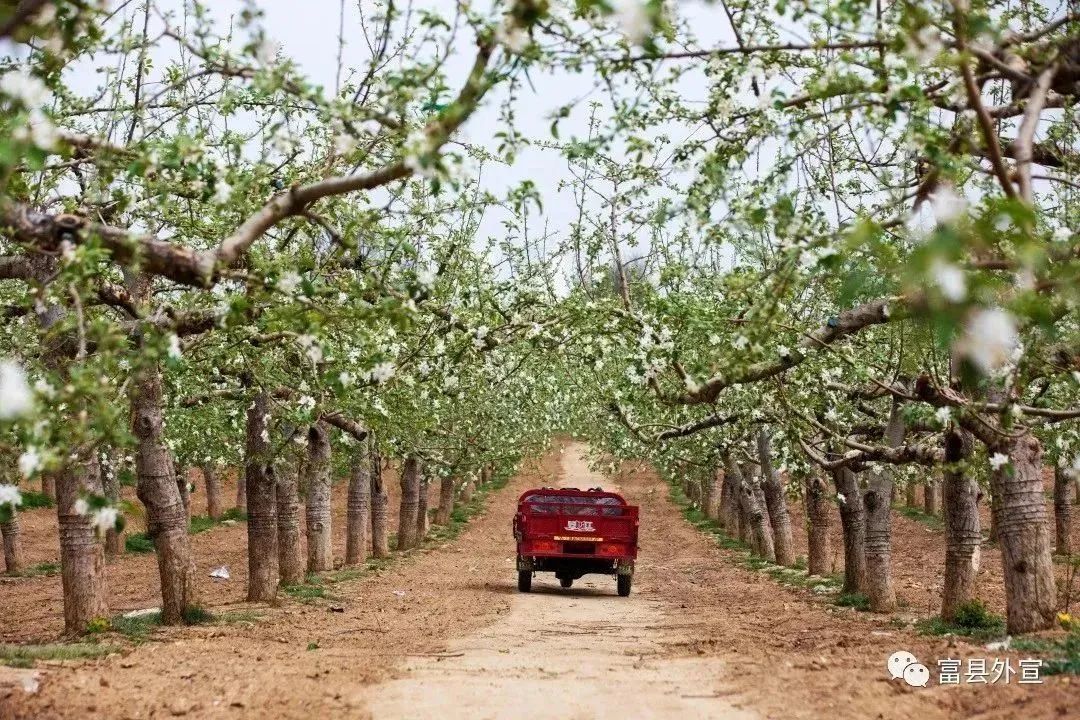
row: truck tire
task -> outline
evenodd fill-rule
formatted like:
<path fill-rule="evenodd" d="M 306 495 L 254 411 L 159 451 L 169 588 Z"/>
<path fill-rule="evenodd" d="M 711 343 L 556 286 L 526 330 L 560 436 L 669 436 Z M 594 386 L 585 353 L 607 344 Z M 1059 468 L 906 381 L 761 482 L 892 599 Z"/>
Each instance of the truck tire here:
<path fill-rule="evenodd" d="M 523 570 L 518 572 L 518 589 L 520 592 L 527 593 L 531 591 L 532 576 L 532 572 Z"/>
<path fill-rule="evenodd" d="M 617 591 L 619 596 L 626 597 L 630 595 L 632 582 L 632 575 L 617 575 Z"/>
<path fill-rule="evenodd" d="M 562 588 L 570 588 L 573 583 L 573 578 L 560 578 L 560 584 Z"/>

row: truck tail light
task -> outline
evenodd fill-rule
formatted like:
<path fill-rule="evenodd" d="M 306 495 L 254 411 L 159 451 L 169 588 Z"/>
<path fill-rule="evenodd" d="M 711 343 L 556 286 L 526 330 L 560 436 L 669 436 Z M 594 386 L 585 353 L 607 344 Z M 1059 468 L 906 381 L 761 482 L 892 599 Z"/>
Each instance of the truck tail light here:
<path fill-rule="evenodd" d="M 533 552 L 544 553 L 556 553 L 560 550 L 558 542 L 545 540 L 537 540 L 532 542 L 531 546 Z"/>
<path fill-rule="evenodd" d="M 602 555 L 623 555 L 625 551 L 623 544 L 611 543 L 603 543 L 598 546 L 597 554 Z"/>

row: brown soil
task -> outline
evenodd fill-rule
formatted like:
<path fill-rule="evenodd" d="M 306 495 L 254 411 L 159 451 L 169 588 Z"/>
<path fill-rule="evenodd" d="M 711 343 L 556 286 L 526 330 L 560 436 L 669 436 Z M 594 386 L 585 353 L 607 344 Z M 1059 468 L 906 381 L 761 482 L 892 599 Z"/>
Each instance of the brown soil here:
<path fill-rule="evenodd" d="M 736 557 L 687 524 L 652 470 L 628 468 L 613 479 L 642 510 L 641 556 L 631 598 L 616 598 L 612 579 L 594 576 L 562 592 L 552 578 L 538 577 L 534 594 L 517 594 L 509 522 L 520 490 L 583 473 L 576 445 L 553 452 L 488 500 L 488 510 L 451 543 L 421 550 L 375 574 L 329 586 L 334 599 L 306 604 L 287 599 L 275 608 L 243 604 L 244 526 L 214 529 L 195 538 L 200 572 L 227 563 L 234 579 L 204 587 L 205 603 L 216 612 L 255 610 L 263 616 L 256 621 L 157 631 L 150 641 L 98 661 L 40 666 L 40 689 L 34 694 L 0 688 L 0 718 L 142 718 L 181 715 L 204 718 L 469 717 L 542 717 L 723 717 L 830 718 L 1065 717 L 1075 711 L 1076 685 L 1059 676 L 1036 686 L 1008 685 L 912 688 L 888 678 L 884 661 L 896 649 L 912 651 L 936 675 L 936 659 L 1005 655 L 954 640 L 922 637 L 897 623 L 897 618 L 841 609 L 807 590 L 785 588 L 767 576 L 738 566 Z M 0 583 L 0 632 L 6 639 L 53 640 L 60 631 L 59 578 L 17 578 Z M 921 524 L 898 517 L 895 560 L 901 596 L 910 606 L 899 616 L 931 614 L 940 569 L 941 537 Z M 124 557 L 109 568 L 114 609 L 156 605 L 153 556 Z M 29 563 L 56 557 L 46 521 L 26 520 Z M 984 596 L 997 607 L 1000 572 L 988 555 Z"/>

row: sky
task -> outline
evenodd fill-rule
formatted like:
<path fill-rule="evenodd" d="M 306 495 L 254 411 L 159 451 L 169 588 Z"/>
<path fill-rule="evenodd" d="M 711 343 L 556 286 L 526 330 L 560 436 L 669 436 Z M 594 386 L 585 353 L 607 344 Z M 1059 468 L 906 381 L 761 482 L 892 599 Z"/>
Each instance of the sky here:
<path fill-rule="evenodd" d="M 338 37 L 342 6 L 341 0 L 307 0 L 300 15 L 295 0 L 260 0 L 255 4 L 265 13 L 262 24 L 269 36 L 282 44 L 282 52 L 294 60 L 311 80 L 333 89 L 337 73 Z M 580 100 L 570 117 L 560 122 L 560 141 L 588 134 L 588 100 L 598 100 L 608 109 L 606 92 L 596 86 L 596 79 L 587 71 L 580 73 L 531 71 L 531 86 L 523 85 L 517 98 L 516 129 L 527 138 L 550 140 L 551 111 L 573 99 Z M 532 146 L 518 154 L 513 165 L 490 165 L 484 168 L 482 186 L 499 197 L 526 178 L 535 181 L 543 197 L 543 216 L 529 221 L 532 229 L 545 224 L 561 238 L 578 213 L 570 190 L 558 188 L 559 181 L 568 178 L 566 162 L 557 152 Z M 693 20 L 703 43 L 733 44 L 733 36 L 720 8 L 697 0 L 677 2 L 678 11 Z M 369 54 L 362 38 L 357 35 L 361 5 L 368 16 L 381 4 L 370 0 L 346 0 L 344 7 L 344 65 L 366 70 Z M 504 88 L 495 89 L 458 135 L 467 142 L 494 145 L 494 134 L 503 127 L 499 117 L 500 105 L 507 95 Z M 475 39 L 469 31 L 461 33 L 456 51 L 446 65 L 452 87 L 459 87 L 474 56 Z M 489 212 L 480 227 L 480 237 L 500 236 L 504 218 L 497 212 Z M 214 0 L 214 12 L 224 19 L 244 6 L 240 0 Z M 420 0 L 413 4 L 442 11 L 445 16 L 453 16 L 455 0 Z M 180 8 L 183 0 L 172 0 L 175 7 Z"/>

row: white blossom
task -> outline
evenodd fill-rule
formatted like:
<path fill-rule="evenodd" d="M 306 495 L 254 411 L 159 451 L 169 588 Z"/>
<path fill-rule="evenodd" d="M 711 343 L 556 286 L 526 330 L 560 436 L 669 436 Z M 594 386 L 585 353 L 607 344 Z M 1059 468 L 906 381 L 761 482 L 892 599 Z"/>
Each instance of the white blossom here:
<path fill-rule="evenodd" d="M 46 27 L 53 22 L 57 13 L 55 5 L 51 3 L 45 3 L 43 7 L 38 11 L 34 17 L 34 23 L 40 27 Z"/>
<path fill-rule="evenodd" d="M 282 155 L 287 155 L 293 152 L 297 145 L 297 141 L 285 125 L 280 125 L 275 130 L 270 139 L 271 147 Z"/>
<path fill-rule="evenodd" d="M 732 343 L 733 347 L 737 350 L 743 350 L 747 348 L 749 344 L 749 339 L 744 335 L 740 334 L 734 339 Z"/>
<path fill-rule="evenodd" d="M 352 374 L 347 371 L 343 371 L 339 374 L 338 379 L 340 383 L 343 387 L 349 387 L 352 383 L 354 378 L 353 378 Z"/>
<path fill-rule="evenodd" d="M 483 349 L 486 345 L 486 339 L 489 333 L 489 328 L 486 326 L 481 326 L 476 329 L 474 333 L 473 346 L 478 350 Z"/>
<path fill-rule="evenodd" d="M 515 54 L 521 54 L 530 46 L 530 38 L 527 32 L 523 28 L 518 25 L 513 17 L 507 16 L 501 24 L 497 27 L 495 34 L 495 40 L 509 52 Z"/>
<path fill-rule="evenodd" d="M 299 274 L 294 271 L 287 271 L 281 275 L 277 282 L 276 288 L 287 294 L 293 294 L 300 284 L 302 279 Z"/>
<path fill-rule="evenodd" d="M 392 362 L 386 361 L 379 363 L 373 367 L 369 374 L 372 381 L 378 384 L 384 383 L 391 379 L 395 374 L 396 368 Z"/>
<path fill-rule="evenodd" d="M 84 498 L 80 497 L 75 501 L 74 506 L 74 510 L 76 514 L 81 515 L 85 515 L 90 512 L 90 507 L 88 501 Z"/>
<path fill-rule="evenodd" d="M 969 318 L 962 334 L 955 344 L 955 350 L 962 356 L 967 358 L 985 374 L 991 374 L 1002 367 L 1009 359 L 1019 342 L 1015 321 L 1009 313 L 999 308 L 988 308 L 975 311 Z"/>
<path fill-rule="evenodd" d="M 119 512 L 117 508 L 112 506 L 105 506 L 94 511 L 91 516 L 91 524 L 95 527 L 98 534 L 103 535 L 110 529 L 115 529 L 119 516 Z"/>
<path fill-rule="evenodd" d="M 617 0 L 614 4 L 614 12 L 616 21 L 620 29 L 630 43 L 636 45 L 641 45 L 647 38 L 652 30 L 652 22 L 644 0 Z"/>
<path fill-rule="evenodd" d="M 335 134 L 333 138 L 333 149 L 336 154 L 340 155 L 344 155 L 349 153 L 357 147 L 357 140 L 349 133 L 343 131 Z"/>
<path fill-rule="evenodd" d="M 15 129 L 12 135 L 17 140 L 31 143 L 35 146 L 44 150 L 54 150 L 61 137 L 60 134 L 50 118 L 38 109 L 34 109 L 30 113 L 26 125 Z"/>
<path fill-rule="evenodd" d="M 935 412 L 935 416 L 938 422 L 944 425 L 951 420 L 951 408 L 947 407 L 939 407 Z"/>
<path fill-rule="evenodd" d="M 431 268 L 423 268 L 417 272 L 417 280 L 418 284 L 425 288 L 430 288 L 434 286 L 436 278 L 436 274 Z"/>
<path fill-rule="evenodd" d="M 265 67 L 268 67 L 276 64 L 278 54 L 281 49 L 281 44 L 271 38 L 263 36 L 255 49 L 255 57 L 258 62 Z"/>
<path fill-rule="evenodd" d="M 967 294 L 966 276 L 963 270 L 957 265 L 937 259 L 931 266 L 930 272 L 933 279 L 945 298 L 952 302 L 960 302 L 964 300 Z"/>
<path fill-rule="evenodd" d="M 300 347 L 304 349 L 306 354 L 313 364 L 317 364 L 321 362 L 323 358 L 323 354 L 322 349 L 314 336 L 308 334 L 304 334 L 297 337 L 297 342 Z"/>
<path fill-rule="evenodd" d="M 0 77 L 0 91 L 9 97 L 20 102 L 24 106 L 29 109 L 36 109 L 41 107 L 49 98 L 50 93 L 44 82 L 24 69 L 17 69 L 9 72 Z"/>
<path fill-rule="evenodd" d="M 216 204 L 221 205 L 228 203 L 232 195 L 233 189 L 231 185 L 222 179 L 218 179 L 215 183 L 214 190 L 214 195 L 213 199 Z"/>
<path fill-rule="evenodd" d="M 33 388 L 36 394 L 47 399 L 50 399 L 55 396 L 55 388 L 50 383 L 43 379 L 38 379 L 34 384 Z"/>
<path fill-rule="evenodd" d="M 789 357 L 791 352 L 789 348 L 782 345 L 777 347 L 777 353 L 783 360 Z"/>
<path fill-rule="evenodd" d="M 2 360 L 0 364 L 0 420 L 8 420 L 23 416 L 33 408 L 33 393 L 29 386 L 25 372 L 20 365 L 9 360 Z"/>
<path fill-rule="evenodd" d="M 424 130 L 417 130 L 410 134 L 406 139 L 404 147 L 405 156 L 403 160 L 405 167 L 422 176 L 431 179 L 437 175 L 437 158 L 432 157 L 434 148 L 432 146 L 431 139 Z"/>
<path fill-rule="evenodd" d="M 1009 464 L 1010 460 L 1007 455 L 1000 453 L 995 453 L 989 458 L 989 462 L 993 470 L 998 470 L 1004 466 Z"/>
<path fill-rule="evenodd" d="M 178 359 L 182 357 L 182 352 L 179 338 L 175 333 L 171 333 L 168 338 L 168 344 L 167 353 L 169 358 L 174 359 Z"/>
<path fill-rule="evenodd" d="M 1034 270 L 1029 266 L 1024 266 L 1015 274 L 1014 281 L 1017 288 L 1022 291 L 1031 291 L 1035 289 L 1037 279 Z"/>
<path fill-rule="evenodd" d="M 968 204 L 966 199 L 961 196 L 949 185 L 941 185 L 931 196 L 931 203 L 935 219 L 938 223 L 945 224 L 953 222 L 965 213 Z"/>
<path fill-rule="evenodd" d="M 836 496 L 836 498 L 839 504 L 845 504 L 846 500 L 846 498 L 844 494 L 838 492 Z"/>
<path fill-rule="evenodd" d="M 0 506 L 9 505 L 13 508 L 19 506 L 22 502 L 22 497 L 19 487 L 13 484 L 0 484 Z"/>
<path fill-rule="evenodd" d="M 908 38 L 905 49 L 908 55 L 919 65 L 925 65 L 933 61 L 942 50 L 944 46 L 938 30 L 933 25 L 926 25 L 921 28 L 912 36 Z"/>

